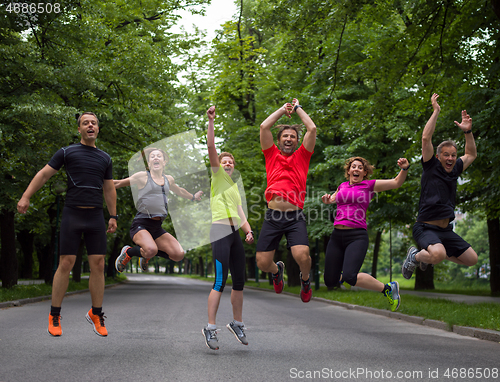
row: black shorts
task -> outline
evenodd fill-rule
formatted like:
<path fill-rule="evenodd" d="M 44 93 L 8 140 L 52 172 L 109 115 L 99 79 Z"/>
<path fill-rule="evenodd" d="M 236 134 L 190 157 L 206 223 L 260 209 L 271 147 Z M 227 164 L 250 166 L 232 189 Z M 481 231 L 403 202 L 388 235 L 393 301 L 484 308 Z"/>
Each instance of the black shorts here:
<path fill-rule="evenodd" d="M 156 220 L 148 218 L 134 218 L 130 230 L 130 236 L 132 240 L 135 235 L 141 230 L 145 230 L 149 232 L 154 240 L 155 240 L 167 232 L 162 228 L 162 224 L 163 220 Z"/>
<path fill-rule="evenodd" d="M 306 220 L 302 210 L 290 211 L 285 212 L 277 210 L 268 209 L 265 215 L 265 219 L 263 224 L 261 230 L 256 247 L 256 252 L 266 252 L 276 250 L 283 235 L 285 235 L 287 242 L 287 248 L 288 248 L 298 245 L 304 245 L 309 246 L 306 224 Z"/>
<path fill-rule="evenodd" d="M 105 255 L 107 252 L 106 224 L 104 219 L 103 210 L 99 208 L 78 208 L 65 206 L 62 213 L 60 233 L 60 255 L 77 255 L 82 235 L 83 234 L 88 255 Z"/>
<path fill-rule="evenodd" d="M 445 228 L 430 224 L 420 222 L 416 222 L 413 227 L 413 237 L 420 249 L 427 249 L 429 245 L 441 243 L 444 246 L 448 257 L 458 257 L 464 253 L 471 245 L 454 232 L 452 224 L 450 224 Z"/>

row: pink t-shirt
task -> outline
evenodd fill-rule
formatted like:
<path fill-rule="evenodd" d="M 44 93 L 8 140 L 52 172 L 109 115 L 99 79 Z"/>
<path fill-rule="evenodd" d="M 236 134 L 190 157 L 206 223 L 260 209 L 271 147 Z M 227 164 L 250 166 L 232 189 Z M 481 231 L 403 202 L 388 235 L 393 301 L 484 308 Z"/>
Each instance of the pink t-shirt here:
<path fill-rule="evenodd" d="M 367 229 L 366 218 L 366 212 L 370 202 L 376 192 L 373 191 L 376 180 L 365 180 L 352 186 L 347 182 L 342 183 L 339 187 L 336 197 L 337 209 L 334 226 L 340 224 L 350 227 Z"/>

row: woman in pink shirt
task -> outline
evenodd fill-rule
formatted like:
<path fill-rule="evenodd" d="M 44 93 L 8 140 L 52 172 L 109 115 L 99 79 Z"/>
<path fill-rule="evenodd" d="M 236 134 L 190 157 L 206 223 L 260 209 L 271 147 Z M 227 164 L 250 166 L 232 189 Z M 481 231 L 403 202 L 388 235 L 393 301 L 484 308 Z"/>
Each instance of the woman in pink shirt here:
<path fill-rule="evenodd" d="M 346 160 L 345 171 L 345 176 L 348 181 L 341 184 L 335 193 L 322 195 L 322 201 L 326 204 L 337 203 L 337 211 L 333 230 L 326 250 L 324 279 L 327 287 L 333 287 L 344 282 L 350 285 L 381 292 L 388 298 L 392 311 L 396 311 L 400 306 L 399 285 L 396 281 L 384 284 L 367 273 L 359 273 L 365 258 L 368 247 L 368 237 L 366 219 L 366 212 L 370 202 L 375 193 L 398 188 L 403 184 L 410 166 L 408 160 L 404 158 L 399 158 L 397 163 L 401 170 L 394 179 L 374 180 L 367 179 L 373 172 L 373 166 L 365 159 L 361 157 L 353 157 Z"/>

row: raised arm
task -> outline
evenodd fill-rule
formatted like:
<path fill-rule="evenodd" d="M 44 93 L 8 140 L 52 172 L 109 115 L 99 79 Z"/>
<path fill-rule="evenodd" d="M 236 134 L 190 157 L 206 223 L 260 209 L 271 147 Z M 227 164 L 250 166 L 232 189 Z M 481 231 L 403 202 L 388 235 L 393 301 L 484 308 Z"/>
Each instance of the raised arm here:
<path fill-rule="evenodd" d="M 439 95 L 435 93 L 431 96 L 431 101 L 433 109 L 433 112 L 426 125 L 423 132 L 422 137 L 422 156 L 424 163 L 430 160 L 434 154 L 434 151 L 432 143 L 432 137 L 434 133 L 436 125 L 436 122 L 440 112 L 440 107 L 437 101 Z"/>
<path fill-rule="evenodd" d="M 300 105 L 298 99 L 293 99 L 293 111 L 295 111 L 301 120 L 304 124 L 306 128 L 306 133 L 302 143 L 305 149 L 310 152 L 313 152 L 315 146 L 316 140 L 316 126 L 312 120 Z"/>
<path fill-rule="evenodd" d="M 207 144 L 209 156 L 210 165 L 214 173 L 218 171 L 220 164 L 217 151 L 215 145 L 214 121 L 215 117 L 215 106 L 211 106 L 207 111 L 208 122 L 207 137 Z"/>
<path fill-rule="evenodd" d="M 272 126 L 284 115 L 287 115 L 290 119 L 293 109 L 293 105 L 289 103 L 285 103 L 285 104 L 270 115 L 264 120 L 260 126 L 260 141 L 262 150 L 268 149 L 274 144 L 273 137 L 271 130 Z"/>
<path fill-rule="evenodd" d="M 115 186 L 113 180 L 109 179 L 104 179 L 103 186 L 103 191 L 104 197 L 109 214 L 113 216 L 117 216 L 116 205 L 116 191 Z M 115 218 L 110 218 L 108 222 L 108 227 L 107 232 L 112 233 L 116 231 L 117 226 L 117 222 Z"/>
<path fill-rule="evenodd" d="M 27 212 L 30 203 L 30 199 L 50 178 L 58 172 L 56 170 L 47 164 L 37 173 L 28 186 L 18 203 L 17 208 L 18 212 L 23 214 Z"/>
<path fill-rule="evenodd" d="M 170 190 L 175 194 L 186 199 L 195 200 L 200 201 L 203 193 L 201 190 L 193 194 L 192 194 L 185 189 L 177 185 L 173 177 L 169 175 L 166 175 L 167 179 L 169 183 Z"/>
<path fill-rule="evenodd" d="M 477 150 L 474 138 L 472 132 L 472 118 L 467 114 L 466 110 L 462 110 L 462 119 L 461 124 L 454 120 L 454 122 L 464 133 L 466 142 L 465 145 L 465 154 L 461 158 L 463 162 L 463 171 L 476 159 L 477 155 Z"/>
<path fill-rule="evenodd" d="M 392 179 L 376 180 L 374 186 L 374 192 L 380 192 L 398 188 L 401 187 L 407 176 L 408 170 L 410 166 L 408 160 L 405 158 L 399 158 L 397 163 L 401 170 L 396 177 Z"/>

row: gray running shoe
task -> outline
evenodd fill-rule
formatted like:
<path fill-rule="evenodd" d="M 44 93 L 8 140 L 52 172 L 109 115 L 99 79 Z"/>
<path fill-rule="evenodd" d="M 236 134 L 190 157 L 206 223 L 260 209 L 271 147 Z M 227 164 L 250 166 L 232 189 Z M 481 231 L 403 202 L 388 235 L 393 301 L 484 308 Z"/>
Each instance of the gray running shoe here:
<path fill-rule="evenodd" d="M 395 311 L 399 308 L 401 301 L 401 299 L 399 293 L 399 285 L 397 281 L 394 281 L 387 284 L 390 288 L 390 290 L 385 290 L 384 294 L 387 298 L 389 301 L 391 307 L 391 311 Z"/>
<path fill-rule="evenodd" d="M 210 330 L 206 328 L 202 328 L 202 333 L 205 339 L 206 346 L 213 350 L 217 350 L 219 349 L 217 336 L 216 334 L 217 330 L 216 329 Z"/>
<path fill-rule="evenodd" d="M 405 279 L 410 279 L 416 267 L 418 262 L 416 261 L 415 256 L 418 252 L 417 248 L 414 247 L 414 246 L 410 246 L 407 252 L 407 256 L 403 263 L 402 268 L 402 274 Z"/>
<path fill-rule="evenodd" d="M 131 247 L 127 245 L 125 245 L 121 250 L 120 254 L 117 258 L 115 262 L 115 267 L 118 272 L 121 273 L 125 270 L 126 266 L 131 259 L 131 257 L 127 255 L 126 251 Z"/>
<path fill-rule="evenodd" d="M 140 257 L 139 261 L 139 265 L 143 273 L 148 271 L 148 265 L 149 259 L 148 259 L 141 257 Z"/>
<path fill-rule="evenodd" d="M 236 338 L 241 344 L 248 345 L 248 341 L 247 340 L 244 331 L 246 329 L 244 326 L 240 326 L 235 323 L 234 322 L 234 321 L 230 323 L 225 326 L 233 333 Z"/>

